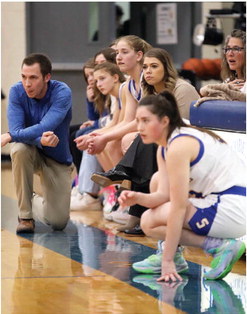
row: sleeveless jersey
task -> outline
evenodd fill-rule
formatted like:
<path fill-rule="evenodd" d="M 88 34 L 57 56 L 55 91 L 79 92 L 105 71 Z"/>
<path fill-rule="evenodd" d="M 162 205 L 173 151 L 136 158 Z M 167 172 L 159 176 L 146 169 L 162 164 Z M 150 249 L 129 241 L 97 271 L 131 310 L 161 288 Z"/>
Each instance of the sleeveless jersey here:
<path fill-rule="evenodd" d="M 166 150 L 169 150 L 169 146 L 176 137 L 181 136 L 191 136 L 198 140 L 201 148 L 197 157 L 190 165 L 190 193 L 196 197 L 202 197 L 211 194 L 223 192 L 235 186 L 242 187 L 246 187 L 246 166 L 245 161 L 240 158 L 228 145 L 215 139 L 207 133 L 188 127 L 184 127 L 174 130 L 169 139 Z M 163 147 L 162 152 L 164 158 L 165 151 Z"/>
<path fill-rule="evenodd" d="M 110 114 L 113 115 L 114 111 L 118 109 L 121 110 L 122 106 L 122 102 L 121 98 L 122 90 L 123 86 L 127 83 L 125 82 L 123 82 L 120 86 L 119 88 L 118 97 L 117 97 L 110 95 L 111 103 L 110 110 Z"/>
<path fill-rule="evenodd" d="M 139 92 L 136 86 L 136 84 L 134 80 L 133 79 L 129 80 L 128 87 L 129 91 L 133 97 L 136 101 L 140 101 L 140 100 L 142 97 L 142 92 L 141 83 L 143 76 L 143 72 L 141 72 L 140 81 L 140 87 Z"/>
<path fill-rule="evenodd" d="M 127 82 L 123 82 L 120 86 L 118 96 L 118 106 L 120 110 L 122 107 L 122 96 L 121 98 L 122 93 L 122 89 L 126 83 Z"/>

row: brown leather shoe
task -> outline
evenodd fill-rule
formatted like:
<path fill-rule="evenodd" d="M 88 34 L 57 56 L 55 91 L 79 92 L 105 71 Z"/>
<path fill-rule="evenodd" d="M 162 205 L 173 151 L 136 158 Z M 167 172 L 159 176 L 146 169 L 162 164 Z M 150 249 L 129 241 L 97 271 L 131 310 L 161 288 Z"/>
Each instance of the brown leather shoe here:
<path fill-rule="evenodd" d="M 124 168 L 119 168 L 122 166 L 118 166 L 118 168 L 114 168 L 106 172 L 96 172 L 91 176 L 91 180 L 100 185 L 103 187 L 105 187 L 116 184 L 120 184 L 121 191 L 122 190 L 130 190 L 131 188 L 131 178 L 125 173 Z"/>
<path fill-rule="evenodd" d="M 18 224 L 17 228 L 16 233 L 34 233 L 35 223 L 33 219 L 22 219 L 18 217 L 19 224 Z"/>

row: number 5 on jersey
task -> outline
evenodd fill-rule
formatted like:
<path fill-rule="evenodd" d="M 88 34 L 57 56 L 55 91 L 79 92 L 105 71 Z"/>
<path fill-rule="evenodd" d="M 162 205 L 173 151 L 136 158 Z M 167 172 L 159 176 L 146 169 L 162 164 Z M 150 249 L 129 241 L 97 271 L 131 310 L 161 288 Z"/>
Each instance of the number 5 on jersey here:
<path fill-rule="evenodd" d="M 202 229 L 204 227 L 209 224 L 209 222 L 207 218 L 203 218 L 202 220 L 197 222 L 196 225 L 198 229 Z"/>

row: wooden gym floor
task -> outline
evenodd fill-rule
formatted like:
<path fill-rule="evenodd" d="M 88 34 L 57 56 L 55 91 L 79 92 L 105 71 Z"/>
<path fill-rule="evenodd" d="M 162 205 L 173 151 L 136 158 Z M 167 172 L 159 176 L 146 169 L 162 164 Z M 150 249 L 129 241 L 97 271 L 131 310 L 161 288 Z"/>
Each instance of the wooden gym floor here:
<path fill-rule="evenodd" d="M 54 232 L 40 223 L 36 223 L 36 232 L 32 235 L 24 234 L 18 237 L 15 232 L 18 212 L 10 165 L 3 164 L 2 168 L 1 187 L 2 238 L 1 245 L 1 262 L 2 294 L 1 309 L 3 314 L 92 314 L 103 313 L 124 314 L 189 313 L 193 314 L 202 313 L 238 314 L 246 311 L 246 263 L 244 258 L 237 262 L 231 273 L 226 276 L 224 280 L 214 281 L 206 281 L 202 279 L 202 275 L 208 268 L 211 258 L 205 255 L 202 250 L 185 247 L 185 255 L 190 268 L 182 283 L 156 283 L 156 276 L 140 274 L 131 269 L 131 263 L 142 260 L 156 251 L 156 241 L 147 237 L 127 237 L 122 233 L 116 233 L 117 224 L 103 220 L 101 212 L 80 211 L 71 213 L 71 219 L 65 230 L 61 232 Z"/>

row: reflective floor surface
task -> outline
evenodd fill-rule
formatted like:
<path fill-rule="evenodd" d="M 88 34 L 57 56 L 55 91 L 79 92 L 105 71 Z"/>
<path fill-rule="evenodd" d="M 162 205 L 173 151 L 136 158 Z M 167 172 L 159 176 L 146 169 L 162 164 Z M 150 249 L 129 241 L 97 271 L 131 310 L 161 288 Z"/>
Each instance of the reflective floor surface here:
<path fill-rule="evenodd" d="M 102 217 L 102 212 L 78 212 L 71 214 L 71 219 L 65 230 L 61 232 L 53 232 L 41 223 L 37 223 L 36 231 L 33 235 L 27 234 L 18 237 L 15 233 L 17 221 L 17 204 L 15 199 L 2 194 L 2 314 L 83 314 L 112 313 L 116 314 L 181 313 L 222 313 L 237 314 L 246 312 L 246 280 L 245 263 L 243 259 L 238 262 L 231 273 L 226 276 L 224 280 L 212 281 L 203 280 L 202 275 L 208 268 L 210 259 L 201 251 L 194 251 L 189 248 L 185 248 L 185 254 L 189 264 L 189 271 L 183 277 L 183 281 L 174 283 L 160 283 L 156 281 L 157 276 L 140 274 L 134 271 L 131 267 L 132 263 L 143 259 L 155 252 L 156 241 L 146 237 L 127 238 L 121 233 L 116 233 L 116 224 L 107 222 Z"/>

